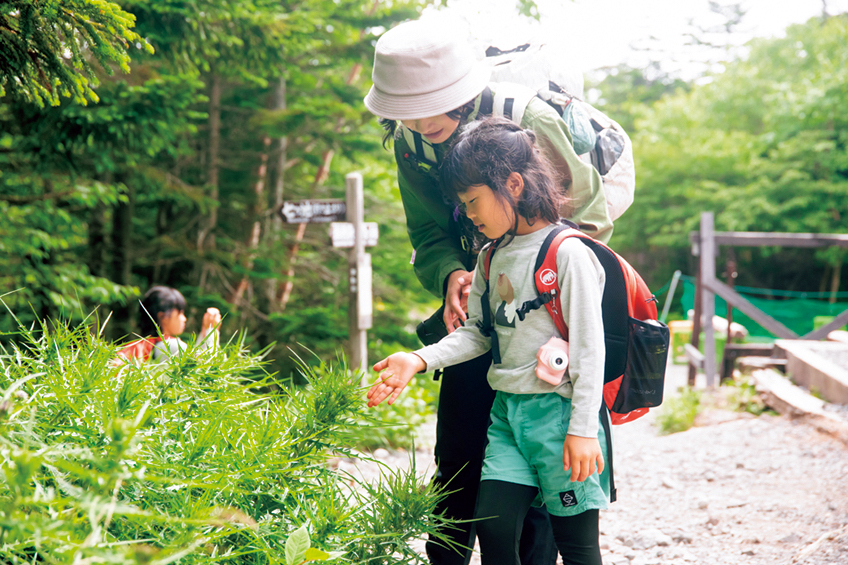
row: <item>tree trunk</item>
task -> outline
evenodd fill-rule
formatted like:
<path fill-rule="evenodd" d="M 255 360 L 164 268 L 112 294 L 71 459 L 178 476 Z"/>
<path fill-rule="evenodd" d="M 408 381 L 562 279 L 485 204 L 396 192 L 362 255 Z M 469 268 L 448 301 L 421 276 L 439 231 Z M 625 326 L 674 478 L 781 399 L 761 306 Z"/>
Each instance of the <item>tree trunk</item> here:
<path fill-rule="evenodd" d="M 132 241 L 132 221 L 134 213 L 134 190 L 130 182 L 127 187 L 127 202 L 118 202 L 113 212 L 112 247 L 112 280 L 121 285 L 131 285 L 132 261 L 131 247 Z M 133 317 L 137 310 L 135 300 L 130 300 L 128 304 L 116 306 L 113 310 L 113 315 L 108 330 L 113 339 L 128 336 L 137 325 L 133 321 Z"/>
<path fill-rule="evenodd" d="M 277 212 L 283 203 L 285 182 L 285 175 L 287 156 L 287 137 L 280 137 L 278 142 L 276 166 L 272 168 L 273 174 L 272 180 L 274 187 L 272 205 L 272 212 L 266 221 L 265 237 L 266 247 L 277 245 L 279 241 L 279 235 L 282 230 L 282 219 Z M 286 79 L 282 76 L 274 89 L 273 108 L 279 111 L 286 110 Z M 277 279 L 271 278 L 265 282 L 265 295 L 269 311 L 275 310 L 277 302 Z"/>
<path fill-rule="evenodd" d="M 285 310 L 288 301 L 289 301 L 293 288 L 294 267 L 296 262 L 297 255 L 299 251 L 299 246 L 304 236 L 307 223 L 302 223 L 298 225 L 298 230 L 296 235 L 295 242 L 292 248 L 289 261 L 289 267 L 286 274 L 287 279 L 280 301 L 280 311 Z"/>
<path fill-rule="evenodd" d="M 253 214 L 255 218 L 247 244 L 247 258 L 245 264 L 246 271 L 252 269 L 256 251 L 258 247 L 261 233 L 261 219 L 265 212 L 266 201 L 265 188 L 265 180 L 267 173 L 268 149 L 271 143 L 271 138 L 267 136 L 263 139 L 263 151 L 260 158 L 260 164 L 257 175 L 258 177 L 254 187 L 255 198 L 253 208 Z M 245 274 L 236 287 L 230 297 L 229 302 L 237 305 L 241 300 L 244 292 L 248 287 L 249 277 Z"/>
<path fill-rule="evenodd" d="M 299 246 L 305 234 L 306 223 L 299 224 L 294 244 L 290 253 L 289 266 L 286 275 L 286 282 L 280 299 L 279 310 L 284 311 L 291 295 L 293 287 L 294 268 L 299 250 Z M 312 193 L 314 194 L 317 188 L 323 184 L 329 176 L 330 166 L 335 152 L 331 149 L 325 152 L 322 159 L 322 163 L 317 172 L 314 180 Z"/>
<path fill-rule="evenodd" d="M 217 73 L 213 73 L 211 78 L 209 112 L 209 147 L 207 169 L 207 184 L 210 189 L 209 197 L 213 202 L 213 206 L 205 224 L 199 232 L 197 245 L 198 253 L 202 254 L 206 247 L 214 247 L 214 236 L 211 232 L 217 225 L 217 213 L 219 194 L 219 158 L 221 115 L 220 109 L 221 89 L 221 78 Z"/>
<path fill-rule="evenodd" d="M 106 206 L 102 203 L 98 203 L 93 210 L 91 210 L 88 227 L 88 249 L 89 253 L 88 262 L 89 271 L 91 275 L 100 277 L 105 276 L 104 269 L 106 258 Z"/>

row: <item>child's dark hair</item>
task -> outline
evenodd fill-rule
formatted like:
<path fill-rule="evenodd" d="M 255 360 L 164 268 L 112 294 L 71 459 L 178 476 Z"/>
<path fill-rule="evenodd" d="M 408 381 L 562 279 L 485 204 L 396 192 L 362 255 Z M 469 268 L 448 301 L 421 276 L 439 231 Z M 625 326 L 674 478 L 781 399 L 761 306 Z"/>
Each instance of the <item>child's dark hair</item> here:
<path fill-rule="evenodd" d="M 523 129 L 512 121 L 501 117 L 492 117 L 471 124 L 460 135 L 446 156 L 440 168 L 441 184 L 446 197 L 455 202 L 459 202 L 459 196 L 472 186 L 487 185 L 501 199 L 510 205 L 516 212 L 516 229 L 519 215 L 532 224 L 538 218 L 557 224 L 560 218 L 560 207 L 565 200 L 557 180 L 556 172 L 535 144 L 536 136 L 532 131 Z M 517 203 L 506 187 L 507 179 L 513 171 L 519 173 L 524 180 L 524 189 Z"/>
<path fill-rule="evenodd" d="M 140 302 L 140 320 L 139 335 L 144 336 L 156 336 L 159 332 L 158 324 L 160 313 L 166 314 L 171 310 L 176 309 L 183 312 L 186 308 L 186 301 L 182 294 L 176 289 L 164 286 L 152 286 L 145 294 Z"/>
<path fill-rule="evenodd" d="M 475 100 L 472 100 L 445 114 L 454 121 L 459 121 L 461 126 L 473 111 L 475 106 Z M 385 148 L 389 140 L 394 139 L 399 132 L 397 128 L 397 120 L 388 119 L 380 117 L 379 122 L 385 131 L 382 141 L 383 148 Z"/>

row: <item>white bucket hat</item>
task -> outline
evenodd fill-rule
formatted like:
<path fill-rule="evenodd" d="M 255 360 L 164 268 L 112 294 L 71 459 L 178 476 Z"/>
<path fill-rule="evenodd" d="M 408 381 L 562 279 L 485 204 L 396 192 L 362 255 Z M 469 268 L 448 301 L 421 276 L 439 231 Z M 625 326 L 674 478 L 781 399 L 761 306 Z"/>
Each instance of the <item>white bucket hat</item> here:
<path fill-rule="evenodd" d="M 485 62 L 478 60 L 469 41 L 457 26 L 447 24 L 445 20 L 434 18 L 404 23 L 384 33 L 376 44 L 374 66 L 372 75 L 373 85 L 364 100 L 367 109 L 379 117 L 396 120 L 411 120 L 437 116 L 452 111 L 473 99 L 483 91 L 489 80 L 491 69 Z"/>

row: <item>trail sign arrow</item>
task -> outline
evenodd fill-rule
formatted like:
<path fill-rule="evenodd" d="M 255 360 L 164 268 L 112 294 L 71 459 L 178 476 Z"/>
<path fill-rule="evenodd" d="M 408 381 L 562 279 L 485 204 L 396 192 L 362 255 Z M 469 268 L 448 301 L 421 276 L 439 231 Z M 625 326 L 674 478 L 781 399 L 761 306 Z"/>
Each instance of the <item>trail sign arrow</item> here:
<path fill-rule="evenodd" d="M 326 223 L 344 220 L 346 215 L 346 204 L 344 200 L 334 200 L 304 200 L 296 202 L 286 201 L 279 210 L 279 213 L 287 223 Z"/>

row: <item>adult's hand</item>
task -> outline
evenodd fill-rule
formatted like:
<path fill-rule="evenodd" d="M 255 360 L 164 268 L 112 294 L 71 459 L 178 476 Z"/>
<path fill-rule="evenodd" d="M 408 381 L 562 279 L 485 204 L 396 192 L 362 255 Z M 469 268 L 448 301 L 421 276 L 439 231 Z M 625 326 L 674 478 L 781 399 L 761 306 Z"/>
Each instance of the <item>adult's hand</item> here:
<path fill-rule="evenodd" d="M 472 276 L 468 271 L 460 270 L 456 270 L 449 275 L 446 293 L 444 315 L 443 319 L 448 332 L 451 333 L 460 327 L 467 318 L 467 303 L 471 288 Z"/>

